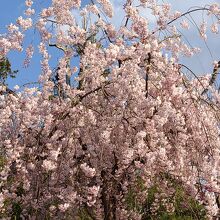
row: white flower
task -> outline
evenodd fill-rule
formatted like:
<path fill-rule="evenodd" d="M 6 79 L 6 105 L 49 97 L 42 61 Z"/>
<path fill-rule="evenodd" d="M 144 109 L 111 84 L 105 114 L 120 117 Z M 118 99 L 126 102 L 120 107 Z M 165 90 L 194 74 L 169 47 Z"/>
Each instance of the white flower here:
<path fill-rule="evenodd" d="M 44 169 L 46 169 L 48 171 L 54 170 L 56 167 L 56 166 L 55 162 L 54 162 L 50 160 L 44 160 L 43 163 L 43 165 L 42 165 Z"/>
<path fill-rule="evenodd" d="M 93 168 L 89 167 L 86 163 L 84 163 L 80 165 L 81 170 L 82 170 L 87 177 L 91 177 L 95 176 L 96 173 L 95 168 Z"/>
<path fill-rule="evenodd" d="M 218 25 L 217 24 L 213 24 L 212 23 L 211 28 L 212 33 L 218 34 L 216 33 L 220 32 L 218 30 Z"/>
<path fill-rule="evenodd" d="M 69 208 L 70 204 L 66 203 L 62 204 L 61 204 L 57 207 L 61 210 L 60 211 L 64 212 Z"/>
<path fill-rule="evenodd" d="M 0 193 L 0 207 L 1 209 L 4 205 L 4 197 L 2 193 Z"/>
<path fill-rule="evenodd" d="M 27 7 L 31 7 L 33 3 L 33 1 L 31 0 L 26 0 L 25 3 Z"/>
<path fill-rule="evenodd" d="M 93 195 L 93 197 L 97 197 L 100 187 L 101 186 L 91 186 L 93 187 L 89 187 L 88 190 L 89 194 Z"/>
<path fill-rule="evenodd" d="M 15 85 L 14 88 L 15 90 L 19 90 L 20 87 L 17 85 Z"/>
<path fill-rule="evenodd" d="M 25 30 L 30 29 L 28 28 L 32 27 L 32 19 L 30 18 L 24 19 L 20 16 L 19 18 L 18 16 L 17 23 L 19 25 Z"/>
<path fill-rule="evenodd" d="M 9 24 L 8 27 L 7 27 L 9 32 L 18 31 L 19 28 L 15 25 L 14 26 L 11 22 L 10 26 Z"/>
<path fill-rule="evenodd" d="M 185 20 L 183 20 L 180 24 L 182 28 L 187 29 L 191 28 L 190 27 L 187 21 Z"/>

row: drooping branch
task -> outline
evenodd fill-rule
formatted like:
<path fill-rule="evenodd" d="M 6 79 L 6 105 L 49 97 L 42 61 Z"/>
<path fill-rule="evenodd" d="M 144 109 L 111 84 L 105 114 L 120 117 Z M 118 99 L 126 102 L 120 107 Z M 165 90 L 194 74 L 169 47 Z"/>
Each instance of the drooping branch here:
<path fill-rule="evenodd" d="M 145 86 L 146 95 L 145 95 L 147 99 L 148 95 L 148 82 L 149 78 L 148 80 L 149 76 L 150 67 L 152 56 L 151 58 L 151 53 L 148 53 L 147 56 L 148 56 L 145 61 L 146 61 L 146 68 L 145 66 L 146 70 L 145 69 L 146 73 Z"/>
<path fill-rule="evenodd" d="M 212 86 L 216 80 L 218 73 L 218 71 L 220 67 L 220 61 L 218 61 L 218 63 L 214 66 L 211 78 L 209 82 L 209 86 Z M 208 92 L 208 88 L 205 88 L 201 94 L 202 95 L 206 94 Z M 218 90 L 219 92 L 220 90 L 220 86 Z"/>

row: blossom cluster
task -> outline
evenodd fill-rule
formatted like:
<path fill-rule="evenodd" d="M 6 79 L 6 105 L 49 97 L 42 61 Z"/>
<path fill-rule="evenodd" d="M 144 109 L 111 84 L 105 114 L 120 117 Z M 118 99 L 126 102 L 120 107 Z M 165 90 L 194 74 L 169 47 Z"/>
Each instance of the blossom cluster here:
<path fill-rule="evenodd" d="M 220 95 L 212 85 L 213 76 L 209 75 L 189 79 L 183 74 L 184 66 L 179 63 L 179 56 L 193 56 L 198 50 L 187 45 L 179 36 L 177 29 L 173 23 L 182 17 L 181 13 L 171 11 L 170 4 L 160 4 L 155 0 L 140 0 L 138 6 L 128 0 L 124 3 L 125 22 L 119 29 L 108 23 L 103 14 L 109 17 L 114 16 L 111 0 L 100 0 L 87 6 L 81 15 L 85 25 L 77 24 L 72 11 L 77 10 L 81 11 L 81 0 L 53 0 L 50 6 L 42 10 L 36 24 L 41 38 L 38 47 L 42 57 L 41 64 L 40 87 L 27 88 L 14 94 L 6 93 L 6 86 L 0 90 L 0 106 L 1 110 L 0 131 L 0 218 L 5 219 L 15 218 L 34 219 L 79 219 L 82 213 L 90 219 L 135 219 L 143 219 L 148 215 L 156 216 L 161 206 L 169 213 L 177 212 L 175 204 L 175 192 L 180 188 L 193 199 L 205 207 L 207 216 L 211 219 L 218 216 L 220 207 L 217 201 L 220 191 L 219 183 L 220 171 L 220 140 L 219 119 Z M 19 17 L 16 25 L 12 24 L 8 26 L 8 34 L 0 37 L 0 56 L 6 56 L 10 50 L 22 50 L 23 32 L 33 27 L 32 18 L 34 11 L 31 0 L 26 0 L 28 18 Z M 54 72 L 49 61 L 53 55 L 49 53 L 49 47 L 54 47 L 61 51 L 63 55 L 58 61 Z M 139 12 L 139 7 L 148 8 L 157 19 L 155 27 L 151 27 L 148 20 Z M 218 4 L 214 4 L 207 9 L 209 16 L 219 16 L 220 10 Z M 147 207 L 147 200 L 150 190 L 159 186 L 154 201 Z M 200 27 L 200 36 L 206 40 L 206 24 L 204 20 Z M 32 44 L 26 49 L 28 63 L 34 52 Z M 67 79 L 72 75 L 72 69 L 75 75 L 75 85 L 71 87 Z M 184 20 L 180 20 L 181 27 L 189 30 L 189 24 Z M 94 22 L 88 18 L 90 12 L 97 18 Z M 210 28 L 214 33 L 218 32 L 216 24 Z M 160 39 L 165 29 L 170 34 Z M 78 68 L 72 66 L 73 61 L 79 61 Z M 56 30 L 52 32 L 48 26 L 52 23 Z M 131 195 L 135 204 L 131 207 L 129 200 Z M 214 74 L 220 65 L 215 61 Z"/>

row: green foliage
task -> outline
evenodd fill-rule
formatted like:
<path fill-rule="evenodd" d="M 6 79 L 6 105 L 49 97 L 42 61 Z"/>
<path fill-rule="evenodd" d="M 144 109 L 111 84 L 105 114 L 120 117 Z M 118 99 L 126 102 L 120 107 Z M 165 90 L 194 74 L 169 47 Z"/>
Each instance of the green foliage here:
<path fill-rule="evenodd" d="M 171 195 L 166 197 L 166 201 L 173 204 L 174 210 L 173 212 L 168 212 L 161 199 L 159 196 L 158 203 L 158 207 L 156 211 L 152 213 L 152 208 L 155 202 L 156 197 L 163 194 L 163 188 L 159 185 L 155 185 L 148 189 L 146 194 L 146 198 L 145 202 L 141 204 L 141 203 L 137 201 L 137 193 L 142 191 L 142 192 L 146 191 L 143 181 L 140 177 L 138 177 L 136 183 L 133 188 L 129 188 L 126 198 L 126 202 L 128 210 L 133 210 L 143 214 L 142 220 L 196 220 L 194 219 L 201 220 L 206 220 L 206 212 L 203 206 L 194 198 L 190 195 L 182 185 L 182 184 L 174 179 L 167 175 L 164 175 L 162 179 L 168 181 L 168 186 L 174 191 Z"/>
<path fill-rule="evenodd" d="M 2 170 L 6 162 L 6 158 L 4 156 L 0 155 L 0 172 Z"/>
<path fill-rule="evenodd" d="M 17 196 L 22 196 L 25 192 L 25 191 L 22 185 L 21 185 L 17 187 L 17 191 L 16 192 Z"/>
<path fill-rule="evenodd" d="M 89 214 L 87 210 L 85 208 L 81 208 L 81 210 L 80 208 L 78 212 L 78 216 L 77 220 L 92 220 L 92 219 Z"/>
<path fill-rule="evenodd" d="M 8 59 L 9 58 L 4 57 L 2 58 L 0 58 L 0 82 L 1 84 L 6 85 L 6 81 L 8 77 L 15 78 L 17 73 L 18 73 L 18 70 L 14 70 L 14 72 L 11 68 L 11 65 Z"/>
<path fill-rule="evenodd" d="M 12 206 L 12 214 L 13 212 L 11 219 L 14 220 L 22 220 L 21 213 L 22 213 L 22 209 L 20 204 L 18 203 L 13 203 Z"/>

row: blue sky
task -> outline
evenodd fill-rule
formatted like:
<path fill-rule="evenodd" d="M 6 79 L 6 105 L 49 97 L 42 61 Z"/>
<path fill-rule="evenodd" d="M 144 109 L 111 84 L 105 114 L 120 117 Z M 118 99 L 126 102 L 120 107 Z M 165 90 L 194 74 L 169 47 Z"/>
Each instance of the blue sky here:
<path fill-rule="evenodd" d="M 9 79 L 8 83 L 10 87 L 12 87 L 17 84 L 22 85 L 26 83 L 31 82 L 37 81 L 40 70 L 39 66 L 40 56 L 39 54 L 35 54 L 34 59 L 32 59 L 30 67 L 26 68 L 23 67 L 23 62 L 25 58 L 25 53 L 20 53 L 16 51 L 14 52 L 10 52 L 8 56 L 11 62 L 13 71 L 14 70 L 19 70 L 19 72 L 16 78 L 17 79 Z M 11 23 L 15 23 L 16 19 L 23 14 L 24 11 L 26 7 L 25 6 L 24 1 L 18 0 L 2 0 L 1 2 L 0 13 L 0 34 L 4 34 L 6 31 L 6 26 Z M 26 33 L 26 39 L 25 37 L 24 47 L 27 47 L 32 41 L 34 45 L 36 45 L 39 39 L 38 34 L 34 34 L 33 31 L 31 31 Z M 44 0 L 39 0 L 38 3 L 37 8 L 40 8 L 39 9 L 43 6 L 47 6 L 46 2 L 49 2 Z"/>
<path fill-rule="evenodd" d="M 193 58 L 187 59 L 183 58 L 181 61 L 185 64 L 189 66 L 195 72 L 199 75 L 203 73 L 207 73 L 212 71 L 212 60 L 220 60 L 220 45 L 219 41 L 220 35 L 215 35 L 208 32 L 208 37 L 207 46 L 203 41 L 198 38 L 198 32 L 195 27 L 190 26 L 193 27 L 188 31 L 184 31 L 183 33 L 185 37 L 193 46 L 197 46 L 202 48 L 202 53 L 197 56 Z M 37 52 L 32 59 L 30 67 L 26 68 L 23 68 L 23 62 L 25 57 L 24 53 L 15 52 L 11 52 L 9 55 L 13 70 L 18 69 L 19 72 L 16 79 L 12 79 L 8 81 L 10 88 L 17 84 L 21 86 L 22 85 L 29 82 L 33 82 L 37 81 L 40 71 L 40 56 Z M 17 18 L 21 15 L 25 9 L 24 0 L 1 0 L 0 15 L 0 34 L 4 34 L 6 30 L 6 25 L 10 24 L 15 22 Z M 182 12 L 186 11 L 189 8 L 196 5 L 204 5 L 209 4 L 215 2 L 220 2 L 220 0 L 212 1 L 214 0 L 201 0 L 197 1 L 189 0 L 167 0 L 167 2 L 171 3 L 173 10 L 178 10 Z M 116 10 L 115 17 L 110 21 L 118 25 L 123 18 L 122 10 L 121 12 L 120 7 L 123 4 L 124 0 L 111 0 Z M 28 46 L 31 42 L 35 47 L 39 41 L 39 35 L 31 30 L 26 33 L 26 39 L 25 37 L 24 47 Z M 35 0 L 34 6 L 38 13 L 42 7 L 46 7 L 50 4 L 51 0 Z M 53 55 L 53 59 L 51 62 L 51 66 L 54 67 L 56 62 L 59 58 L 61 54 L 54 49 L 49 50 Z M 201 13 L 193 14 L 193 18 L 198 24 L 201 20 Z M 82 0 L 83 5 L 87 4 L 90 0 Z M 210 48 L 211 53 L 212 54 L 208 53 Z M 211 19 L 209 22 L 212 23 Z"/>
<path fill-rule="evenodd" d="M 11 88 L 17 85 L 21 86 L 27 83 L 36 82 L 40 73 L 40 61 L 41 57 L 38 53 L 38 49 L 37 46 L 39 42 L 39 37 L 38 33 L 34 33 L 33 30 L 29 30 L 25 34 L 24 48 L 31 44 L 33 44 L 37 53 L 35 53 L 33 58 L 32 58 L 30 66 L 27 68 L 23 68 L 23 62 L 25 58 L 25 53 L 20 53 L 16 51 L 14 52 L 10 52 L 8 56 L 12 65 L 12 70 L 19 70 L 16 79 L 8 79 L 8 84 Z M 6 26 L 11 23 L 15 23 L 16 19 L 21 16 L 26 8 L 24 4 L 25 0 L 1 0 L 0 15 L 0 34 L 4 34 L 6 31 Z M 34 7 L 36 11 L 36 15 L 43 7 L 48 7 L 52 0 L 38 0 L 34 2 Z M 56 68 L 56 62 L 62 54 L 54 48 L 51 48 L 50 51 L 53 56 L 51 60 L 51 68 Z M 90 0 L 83 0 L 82 3 L 83 5 L 87 4 Z"/>

